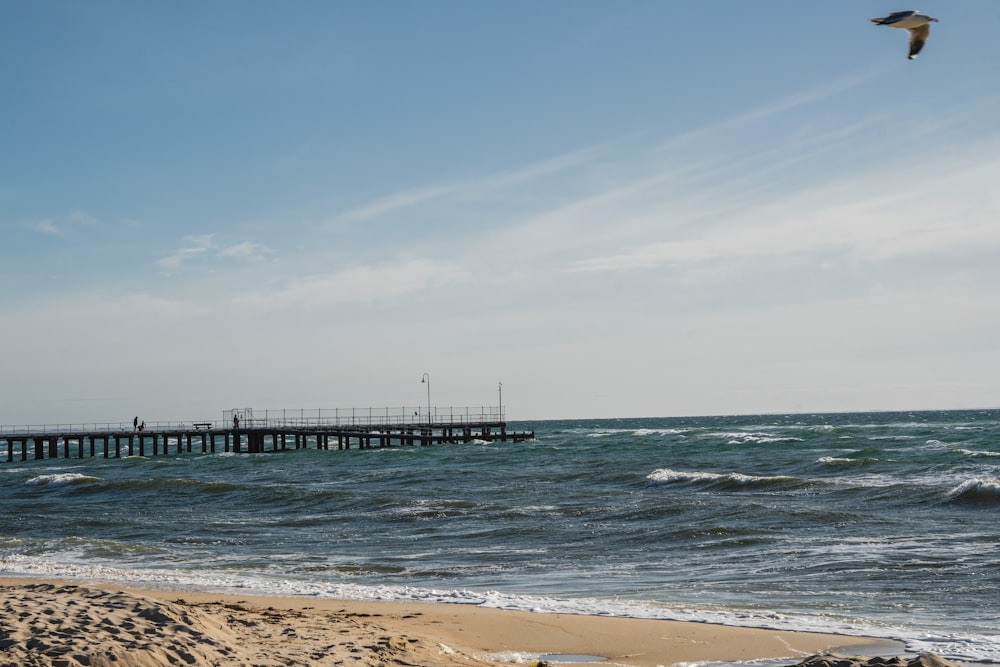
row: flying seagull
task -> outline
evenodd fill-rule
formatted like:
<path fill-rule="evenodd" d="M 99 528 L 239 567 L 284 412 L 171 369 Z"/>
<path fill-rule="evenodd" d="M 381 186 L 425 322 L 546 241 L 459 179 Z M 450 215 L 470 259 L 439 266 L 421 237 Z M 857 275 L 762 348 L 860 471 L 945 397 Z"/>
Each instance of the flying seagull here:
<path fill-rule="evenodd" d="M 916 58 L 928 38 L 931 22 L 937 22 L 938 19 L 921 14 L 913 10 L 896 12 L 882 18 L 869 19 L 878 25 L 882 25 L 896 28 L 907 29 L 910 34 L 910 49 L 908 57 L 911 60 Z"/>

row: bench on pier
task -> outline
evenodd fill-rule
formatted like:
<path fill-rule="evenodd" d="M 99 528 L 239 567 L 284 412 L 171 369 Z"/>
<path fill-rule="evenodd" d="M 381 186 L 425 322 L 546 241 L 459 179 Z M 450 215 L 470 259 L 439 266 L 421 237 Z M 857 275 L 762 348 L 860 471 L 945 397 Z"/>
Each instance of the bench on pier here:
<path fill-rule="evenodd" d="M 211 430 L 213 424 L 209 422 L 201 422 L 199 423 L 193 423 L 194 428 L 199 431 L 202 430 Z"/>

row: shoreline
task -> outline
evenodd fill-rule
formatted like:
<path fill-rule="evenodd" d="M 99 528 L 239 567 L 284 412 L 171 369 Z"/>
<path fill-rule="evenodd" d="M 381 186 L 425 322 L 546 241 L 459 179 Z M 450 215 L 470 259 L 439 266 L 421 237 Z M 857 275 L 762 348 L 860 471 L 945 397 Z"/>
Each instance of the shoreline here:
<path fill-rule="evenodd" d="M 135 588 L 106 582 L 0 577 L 0 665 L 10 664 L 151 667 L 181 663 L 204 665 L 489 665 L 530 664 L 548 656 L 591 656 L 605 660 L 590 663 L 626 667 L 655 667 L 683 663 L 787 660 L 790 665 L 817 653 L 833 652 L 866 655 L 899 655 L 905 652 L 902 643 L 880 638 L 741 627 L 696 622 L 503 610 L 470 605 L 435 602 L 366 601 Z M 584 664 L 559 661 L 554 664 Z"/>

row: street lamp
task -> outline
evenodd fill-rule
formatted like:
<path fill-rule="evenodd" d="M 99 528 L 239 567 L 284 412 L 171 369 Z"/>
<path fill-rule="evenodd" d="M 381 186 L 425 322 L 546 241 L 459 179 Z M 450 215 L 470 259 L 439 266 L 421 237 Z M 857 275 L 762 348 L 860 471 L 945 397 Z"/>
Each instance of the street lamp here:
<path fill-rule="evenodd" d="M 426 383 L 427 387 L 427 395 L 428 417 L 428 424 L 430 424 L 432 420 L 431 417 L 430 388 L 430 378 L 429 374 L 425 372 L 422 377 L 421 383 Z"/>
<path fill-rule="evenodd" d="M 498 382 L 499 406 L 499 421 L 503 423 L 503 411 L 502 406 L 503 408 L 502 397 L 502 382 Z"/>

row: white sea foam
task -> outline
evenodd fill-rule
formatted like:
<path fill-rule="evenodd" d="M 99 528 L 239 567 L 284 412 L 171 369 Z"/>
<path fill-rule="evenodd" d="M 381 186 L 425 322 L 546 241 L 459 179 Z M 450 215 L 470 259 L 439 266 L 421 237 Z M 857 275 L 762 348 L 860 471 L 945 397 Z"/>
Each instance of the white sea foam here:
<path fill-rule="evenodd" d="M 40 475 L 30 479 L 25 482 L 26 485 L 35 486 L 56 487 L 84 483 L 101 481 L 100 478 L 92 476 L 75 473 L 59 473 L 55 474 Z"/>
<path fill-rule="evenodd" d="M 609 428 L 596 428 L 586 433 L 586 436 L 590 438 L 599 438 L 625 434 L 632 434 L 635 429 Z"/>
<path fill-rule="evenodd" d="M 686 472 L 676 471 L 668 468 L 656 469 L 646 477 L 650 480 L 659 483 L 690 482 L 713 481 L 724 478 L 724 475 L 719 473 L 697 472 Z"/>
<path fill-rule="evenodd" d="M 649 480 L 658 483 L 700 483 L 729 482 L 741 485 L 748 485 L 760 482 L 785 481 L 790 481 L 795 478 L 784 476 L 760 476 L 748 475 L 737 472 L 724 473 L 676 471 L 668 468 L 663 468 L 654 471 L 646 476 Z"/>
<path fill-rule="evenodd" d="M 726 439 L 726 444 L 732 445 L 755 444 L 764 444 L 788 442 L 803 442 L 802 438 L 791 436 L 781 436 L 773 433 L 763 432 L 741 432 L 717 432 L 705 434 L 709 437 Z"/>
<path fill-rule="evenodd" d="M 485 654 L 484 658 L 491 661 L 513 664 L 537 664 L 540 660 L 543 654 L 509 651 Z"/>
<path fill-rule="evenodd" d="M 1000 452 L 986 451 L 963 449 L 959 449 L 958 452 L 971 457 L 1000 457 Z"/>
<path fill-rule="evenodd" d="M 662 437 L 667 436 L 682 435 L 690 431 L 689 429 L 667 428 L 644 428 L 634 429 L 630 428 L 622 429 L 603 428 L 601 429 L 596 429 L 586 434 L 587 438 L 601 438 L 619 435 L 627 435 L 639 437 Z"/>
<path fill-rule="evenodd" d="M 846 464 L 854 466 L 874 463 L 879 460 L 873 457 L 855 458 L 828 456 L 824 456 L 817 459 L 817 463 L 825 465 L 833 465 Z"/>

